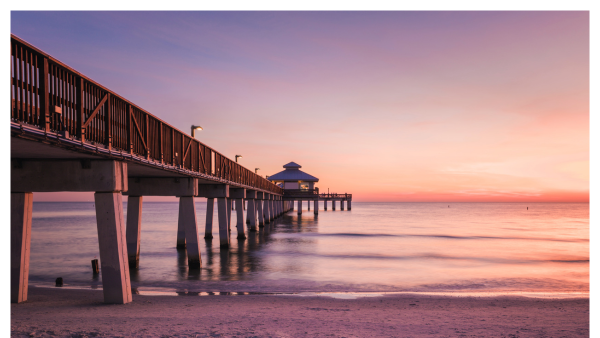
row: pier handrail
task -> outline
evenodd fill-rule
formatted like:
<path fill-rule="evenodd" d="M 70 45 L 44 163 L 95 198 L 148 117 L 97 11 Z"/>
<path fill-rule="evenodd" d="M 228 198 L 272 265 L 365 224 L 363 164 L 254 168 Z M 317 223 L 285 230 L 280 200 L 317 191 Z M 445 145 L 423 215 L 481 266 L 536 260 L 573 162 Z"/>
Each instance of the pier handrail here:
<path fill-rule="evenodd" d="M 34 126 L 46 132 L 56 132 L 76 139 L 84 143 L 98 145 L 143 157 L 148 160 L 204 174 L 282 195 L 283 189 L 233 161 L 211 148 L 172 126 L 119 95 L 80 73 L 11 33 L 11 120 L 17 122 Z"/>

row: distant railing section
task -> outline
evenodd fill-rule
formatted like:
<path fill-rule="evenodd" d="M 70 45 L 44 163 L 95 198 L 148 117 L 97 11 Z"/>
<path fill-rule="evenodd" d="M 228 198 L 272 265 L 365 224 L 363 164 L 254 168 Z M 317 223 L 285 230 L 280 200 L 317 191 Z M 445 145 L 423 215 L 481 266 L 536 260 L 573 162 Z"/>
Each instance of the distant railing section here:
<path fill-rule="evenodd" d="M 352 194 L 348 194 L 346 193 L 342 194 L 334 193 L 324 193 L 320 194 L 318 188 L 314 189 L 307 190 L 303 189 L 283 189 L 283 197 L 303 198 L 304 197 L 308 198 L 329 199 L 352 199 Z"/>
<path fill-rule="evenodd" d="M 283 194 L 284 196 L 295 197 L 318 197 L 319 193 L 318 187 L 317 189 L 285 189 L 283 190 Z"/>
<path fill-rule="evenodd" d="M 342 194 L 334 193 L 322 193 L 324 194 L 319 194 L 319 198 L 324 199 L 330 198 L 331 199 L 352 199 L 352 194 L 348 194 L 346 193 Z"/>
<path fill-rule="evenodd" d="M 144 110 L 17 37 L 11 34 L 11 120 L 35 126 L 47 132 L 56 132 L 88 143 L 104 145 L 108 149 L 118 150 L 142 157 L 162 164 L 166 164 L 279 194 L 283 194 L 283 189 L 233 161 L 154 116 Z"/>

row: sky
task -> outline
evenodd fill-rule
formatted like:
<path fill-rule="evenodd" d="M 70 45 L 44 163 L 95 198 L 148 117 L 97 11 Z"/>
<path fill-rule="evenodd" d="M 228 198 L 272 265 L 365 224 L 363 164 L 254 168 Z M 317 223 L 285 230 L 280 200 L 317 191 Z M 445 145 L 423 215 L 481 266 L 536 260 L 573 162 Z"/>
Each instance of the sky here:
<path fill-rule="evenodd" d="M 302 170 L 319 178 L 319 190 L 353 194 L 353 201 L 453 202 L 589 202 L 589 12 L 392 12 L 11 12 L 11 32 L 185 132 L 194 124 L 203 126 L 196 138 L 232 159 L 240 153 L 240 164 L 265 176 L 281 171 L 290 160 L 302 165 Z M 90 193 L 36 193 L 33 200 L 94 200 Z"/>

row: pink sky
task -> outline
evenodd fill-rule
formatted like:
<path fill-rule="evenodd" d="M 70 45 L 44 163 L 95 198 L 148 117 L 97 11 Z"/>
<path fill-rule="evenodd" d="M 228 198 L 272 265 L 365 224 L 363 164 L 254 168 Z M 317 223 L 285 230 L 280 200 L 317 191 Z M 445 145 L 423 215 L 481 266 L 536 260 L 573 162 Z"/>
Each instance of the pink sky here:
<path fill-rule="evenodd" d="M 320 178 L 319 189 L 354 194 L 354 201 L 589 201 L 589 16 L 587 12 L 233 12 L 84 12 L 13 12 L 10 31 L 188 133 L 191 123 L 204 126 L 197 138 L 233 159 L 235 154 L 244 155 L 240 162 L 251 170 L 259 166 L 261 175 L 271 175 L 283 169 L 282 165 L 293 160 L 303 166 L 302 170 Z M 92 194 L 34 194 L 36 200 L 92 200 Z"/>

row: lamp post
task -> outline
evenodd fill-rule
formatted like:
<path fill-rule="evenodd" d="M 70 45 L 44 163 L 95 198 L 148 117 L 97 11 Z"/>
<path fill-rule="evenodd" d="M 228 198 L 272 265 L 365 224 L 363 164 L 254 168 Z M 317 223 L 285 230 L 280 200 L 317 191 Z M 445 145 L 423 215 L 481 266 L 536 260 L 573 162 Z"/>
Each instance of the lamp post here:
<path fill-rule="evenodd" d="M 195 138 L 195 130 L 202 130 L 204 129 L 200 126 L 198 126 L 192 125 L 191 128 L 191 134 L 192 138 Z"/>
<path fill-rule="evenodd" d="M 242 158 L 242 155 L 235 155 L 235 159 L 236 163 L 238 162 L 238 158 Z"/>
<path fill-rule="evenodd" d="M 255 168 L 255 175 L 259 169 L 260 171 L 260 168 Z"/>

